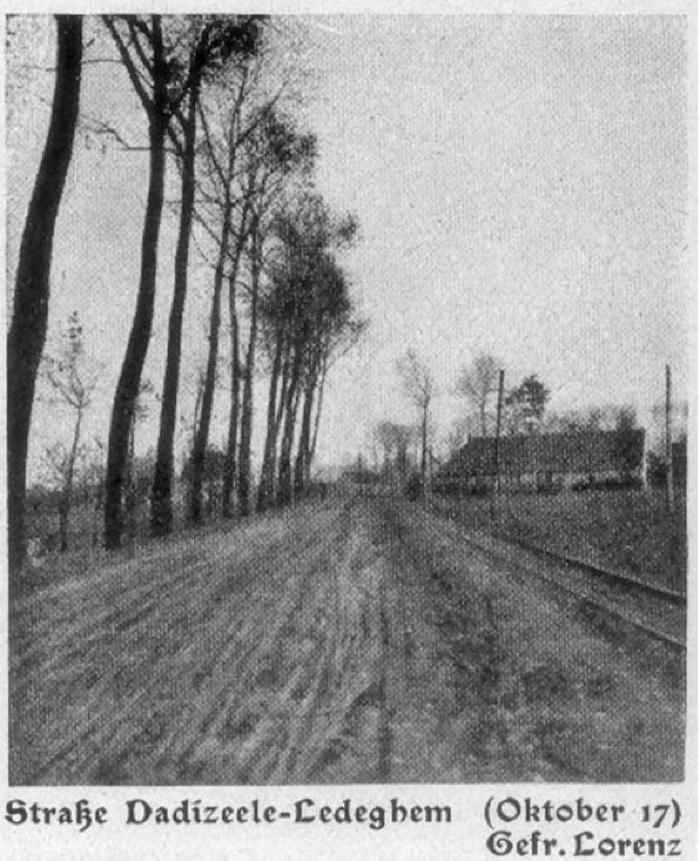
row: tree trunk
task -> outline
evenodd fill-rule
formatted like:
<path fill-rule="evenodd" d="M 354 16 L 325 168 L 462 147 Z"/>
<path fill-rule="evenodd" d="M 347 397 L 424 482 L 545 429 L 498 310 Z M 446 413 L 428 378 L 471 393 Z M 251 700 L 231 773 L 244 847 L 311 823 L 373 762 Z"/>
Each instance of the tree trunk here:
<path fill-rule="evenodd" d="M 327 355 L 323 355 L 322 366 L 319 384 L 318 385 L 318 394 L 316 412 L 314 422 L 314 428 L 310 452 L 309 465 L 312 463 L 316 452 L 322 407 L 324 390 L 328 368 L 328 362 Z"/>
<path fill-rule="evenodd" d="M 239 510 L 241 516 L 247 516 L 250 511 L 250 473 L 253 403 L 253 374 L 255 361 L 257 334 L 257 310 L 260 270 L 257 225 L 252 230 L 251 247 L 252 258 L 251 281 L 252 297 L 251 295 L 250 329 L 244 373 L 241 418 L 241 432 L 239 458 L 238 488 Z"/>
<path fill-rule="evenodd" d="M 135 313 L 113 405 L 109 432 L 104 504 L 105 546 L 108 550 L 121 547 L 124 526 L 123 495 L 126 462 L 128 457 L 129 431 L 140 387 L 141 376 L 151 334 L 156 282 L 158 240 L 162 213 L 165 166 L 164 139 L 168 122 L 166 111 L 166 78 L 159 18 L 154 15 L 154 90 L 153 97 L 154 105 L 149 117 L 149 177 L 147 203 L 142 236 L 140 280 Z"/>
<path fill-rule="evenodd" d="M 285 401 L 284 427 L 280 452 L 279 465 L 278 491 L 277 496 L 279 505 L 286 505 L 291 501 L 292 493 L 291 454 L 293 446 L 295 421 L 296 417 L 295 403 L 301 368 L 301 350 L 295 349 L 294 362 Z"/>
<path fill-rule="evenodd" d="M 275 441 L 279 437 L 279 433 L 281 429 L 285 409 L 290 380 L 291 364 L 290 348 L 288 347 L 284 356 L 281 387 L 279 401 L 275 418 Z"/>
<path fill-rule="evenodd" d="M 236 472 L 236 458 L 240 405 L 240 362 L 239 327 L 237 309 L 237 276 L 246 236 L 246 217 L 245 209 L 241 219 L 240 230 L 236 244 L 232 271 L 229 276 L 229 310 L 231 338 L 231 394 L 226 457 L 224 463 L 222 497 L 222 513 L 225 518 L 231 518 L 233 514 L 233 495 Z"/>
<path fill-rule="evenodd" d="M 265 510 L 271 501 L 274 489 L 274 475 L 276 455 L 277 433 L 278 426 L 276 421 L 277 393 L 281 373 L 284 338 L 284 333 L 281 326 L 277 333 L 268 400 L 267 427 L 260 481 L 257 500 L 257 509 L 260 513 Z"/>
<path fill-rule="evenodd" d="M 295 495 L 300 495 L 308 484 L 310 472 L 311 426 L 312 411 L 316 381 L 315 377 L 311 376 L 305 387 L 301 427 L 294 473 L 294 483 Z"/>
<path fill-rule="evenodd" d="M 7 342 L 7 461 L 9 568 L 11 580 L 20 567 L 25 554 L 25 525 L 24 518 L 28 440 L 37 373 L 46 337 L 50 286 L 49 282 L 55 224 L 72 153 L 79 106 L 82 52 L 82 15 L 58 15 L 57 20 L 57 67 L 51 116 L 45 145 L 28 209 L 20 246 L 13 304 L 13 315 Z"/>
<path fill-rule="evenodd" d="M 136 517 L 137 493 L 135 483 L 135 439 L 136 415 L 134 415 L 129 430 L 129 440 L 127 464 L 125 474 L 125 501 L 126 521 L 127 543 L 129 548 L 133 549 L 135 545 L 136 529 Z"/>
<path fill-rule="evenodd" d="M 184 309 L 187 289 L 189 250 L 193 216 L 195 189 L 195 150 L 197 86 L 192 82 L 189 93 L 187 114 L 184 130 L 185 141 L 181 185 L 182 198 L 179 229 L 175 258 L 174 290 L 169 321 L 167 355 L 161 405 L 160 424 L 156 462 L 151 497 L 151 534 L 156 536 L 170 533 L 172 529 L 173 514 L 172 487 L 174 468 L 174 445 Z"/>
<path fill-rule="evenodd" d="M 189 517 L 195 524 L 202 521 L 202 491 L 207 447 L 215 389 L 219 334 L 221 315 L 221 296 L 230 225 L 230 208 L 226 207 L 220 238 L 220 248 L 215 271 L 209 332 L 209 348 L 202 402 L 201 417 L 194 441 L 192 453 L 192 485 L 190 494 Z"/>
<path fill-rule="evenodd" d="M 423 406 L 422 424 L 421 433 L 421 458 L 420 463 L 421 483 L 424 490 L 427 474 L 427 439 L 428 417 L 428 405 L 426 402 Z"/>
<path fill-rule="evenodd" d="M 68 548 L 68 525 L 72 501 L 75 467 L 79 443 L 83 411 L 82 407 L 78 408 L 71 449 L 69 455 L 64 485 L 62 491 L 62 496 L 59 508 L 59 532 L 60 550 L 65 552 Z"/>

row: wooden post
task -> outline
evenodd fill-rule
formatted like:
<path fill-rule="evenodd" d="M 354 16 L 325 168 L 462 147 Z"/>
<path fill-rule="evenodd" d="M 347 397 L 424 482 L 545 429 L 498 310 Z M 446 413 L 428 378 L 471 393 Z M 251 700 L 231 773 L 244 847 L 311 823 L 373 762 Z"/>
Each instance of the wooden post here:
<path fill-rule="evenodd" d="M 671 415 L 672 403 L 672 382 L 671 369 L 670 365 L 666 365 L 666 390 L 665 413 L 665 436 L 666 458 L 666 502 L 668 511 L 673 511 L 674 505 L 673 462 L 672 437 L 672 419 Z"/>
<path fill-rule="evenodd" d="M 496 515 L 496 498 L 500 490 L 500 438 L 502 411 L 504 391 L 504 370 L 499 370 L 499 376 L 498 395 L 497 406 L 495 440 L 494 449 L 494 459 L 495 481 L 492 497 L 491 512 L 491 518 L 494 519 Z"/>

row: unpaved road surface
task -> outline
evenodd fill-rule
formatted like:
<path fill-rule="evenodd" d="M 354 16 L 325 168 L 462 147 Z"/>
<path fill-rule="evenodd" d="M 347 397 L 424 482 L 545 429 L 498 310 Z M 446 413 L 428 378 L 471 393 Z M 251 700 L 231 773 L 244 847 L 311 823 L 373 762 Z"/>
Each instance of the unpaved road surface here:
<path fill-rule="evenodd" d="M 389 498 L 344 497 L 249 521 L 242 525 L 149 544 L 132 559 L 119 558 L 50 583 L 12 608 L 10 778 L 14 784 L 255 784 L 400 782 L 583 781 L 665 781 L 682 779 L 684 755 L 684 666 L 661 644 L 627 636 L 565 600 L 546 584 L 465 545 L 457 528 L 414 504 Z"/>

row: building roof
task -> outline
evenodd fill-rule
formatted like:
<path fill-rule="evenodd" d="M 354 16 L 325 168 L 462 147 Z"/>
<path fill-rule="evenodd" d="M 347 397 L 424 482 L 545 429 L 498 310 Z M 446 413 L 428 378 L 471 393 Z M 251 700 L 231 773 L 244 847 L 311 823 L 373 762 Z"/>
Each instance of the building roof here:
<path fill-rule="evenodd" d="M 517 475 L 540 472 L 565 473 L 593 473 L 636 469 L 642 464 L 644 453 L 644 429 L 637 429 L 628 431 L 586 431 L 563 433 L 519 435 L 502 437 L 499 443 L 499 472 L 503 475 Z M 445 476 L 469 475 L 476 476 L 495 476 L 495 438 L 478 437 L 469 441 L 440 472 Z"/>

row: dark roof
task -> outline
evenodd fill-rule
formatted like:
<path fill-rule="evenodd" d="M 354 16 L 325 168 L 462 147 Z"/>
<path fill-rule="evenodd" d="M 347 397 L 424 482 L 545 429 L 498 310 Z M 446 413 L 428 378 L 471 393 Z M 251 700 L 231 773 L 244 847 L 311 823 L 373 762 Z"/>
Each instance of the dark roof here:
<path fill-rule="evenodd" d="M 563 433 L 519 435 L 502 437 L 499 444 L 499 473 L 504 474 L 520 474 L 536 472 L 571 473 L 592 473 L 636 468 L 641 465 L 644 454 L 644 429 L 637 429 L 629 431 L 586 431 Z M 444 475 L 462 475 L 485 476 L 495 474 L 495 438 L 478 437 L 469 441 L 440 472 Z"/>

